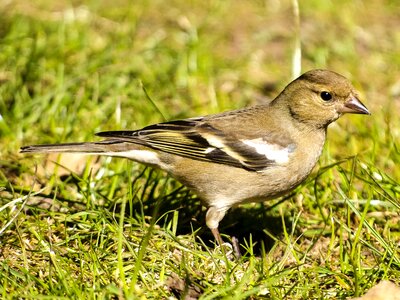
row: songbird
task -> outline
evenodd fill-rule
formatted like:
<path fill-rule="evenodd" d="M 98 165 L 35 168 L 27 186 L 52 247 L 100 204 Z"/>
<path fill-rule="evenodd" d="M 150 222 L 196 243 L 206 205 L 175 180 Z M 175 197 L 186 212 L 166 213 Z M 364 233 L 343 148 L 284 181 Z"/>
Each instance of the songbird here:
<path fill-rule="evenodd" d="M 223 244 L 217 227 L 228 210 L 233 206 L 249 202 L 259 202 L 278 197 L 287 193 L 304 181 L 316 164 L 321 154 L 326 138 L 327 127 L 344 113 L 371 114 L 359 99 L 359 95 L 348 79 L 332 71 L 317 69 L 305 73 L 287 85 L 284 89 L 273 101 L 251 107 L 205 116 L 167 122 L 151 125 L 138 130 L 108 131 L 95 134 L 106 139 L 96 142 L 90 142 L 26 146 L 21 148 L 21 153 L 46 152 L 72 152 L 128 158 L 137 162 L 163 169 L 197 194 L 208 208 L 206 215 L 206 223 L 217 241 Z"/>

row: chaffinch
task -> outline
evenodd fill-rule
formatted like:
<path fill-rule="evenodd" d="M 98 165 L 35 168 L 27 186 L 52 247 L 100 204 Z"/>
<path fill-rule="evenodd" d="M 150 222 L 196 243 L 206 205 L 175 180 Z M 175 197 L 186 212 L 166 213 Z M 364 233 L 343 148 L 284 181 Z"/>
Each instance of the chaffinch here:
<path fill-rule="evenodd" d="M 228 209 L 235 205 L 248 202 L 259 202 L 284 195 L 295 188 L 309 175 L 320 156 L 325 142 L 327 126 L 345 113 L 371 114 L 358 98 L 358 93 L 346 78 L 334 72 L 326 70 L 312 70 L 305 73 L 289 84 L 285 88 L 272 102 L 223 113 L 168 122 L 151 125 L 138 130 L 108 131 L 95 134 L 106 139 L 98 142 L 74 143 L 26 146 L 21 148 L 22 153 L 43 152 L 71 152 L 122 157 L 165 170 L 197 194 L 208 208 L 206 215 L 206 223 L 219 243 L 223 243 L 217 227 Z"/>

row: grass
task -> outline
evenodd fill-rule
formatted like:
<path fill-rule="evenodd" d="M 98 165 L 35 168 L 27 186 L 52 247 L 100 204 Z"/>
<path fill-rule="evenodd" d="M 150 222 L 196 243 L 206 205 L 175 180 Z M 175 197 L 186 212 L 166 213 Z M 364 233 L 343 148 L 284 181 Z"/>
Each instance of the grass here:
<path fill-rule="evenodd" d="M 299 38 L 291 1 L 167 1 L 65 2 L 52 3 L 44 0 L 29 5 L 25 0 L 0 3 L 0 142 L 0 292 L 2 298 L 51 299 L 148 299 L 155 298 L 248 299 L 340 299 L 362 295 L 372 286 L 384 279 L 400 284 L 400 201 L 400 125 L 397 118 L 400 105 L 399 57 L 400 37 L 396 30 L 400 25 L 399 7 L 397 1 L 333 1 L 300 3 L 300 32 L 303 71 L 313 68 L 329 68 L 350 77 L 361 93 L 373 116 L 345 116 L 329 129 L 329 139 L 319 163 L 312 176 L 285 201 L 279 199 L 261 204 L 248 204 L 232 210 L 221 224 L 221 233 L 239 238 L 244 256 L 237 262 L 228 248 L 226 254 L 214 245 L 204 222 L 205 211 L 196 196 L 163 173 L 125 160 L 71 156 L 25 156 L 18 154 L 19 147 L 26 144 L 92 140 L 96 131 L 139 127 L 161 121 L 207 114 L 254 104 L 276 95 L 292 77 L 292 57 Z"/>

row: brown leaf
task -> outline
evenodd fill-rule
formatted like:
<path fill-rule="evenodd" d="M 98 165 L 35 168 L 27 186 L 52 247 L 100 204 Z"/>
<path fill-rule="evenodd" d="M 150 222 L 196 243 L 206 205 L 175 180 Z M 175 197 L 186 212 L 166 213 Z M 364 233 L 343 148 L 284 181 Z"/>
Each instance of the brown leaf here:
<path fill-rule="evenodd" d="M 389 281 L 381 281 L 380 283 L 370 289 L 364 296 L 356 298 L 351 299 L 353 300 L 400 300 L 400 287 L 397 286 L 393 283 Z"/>

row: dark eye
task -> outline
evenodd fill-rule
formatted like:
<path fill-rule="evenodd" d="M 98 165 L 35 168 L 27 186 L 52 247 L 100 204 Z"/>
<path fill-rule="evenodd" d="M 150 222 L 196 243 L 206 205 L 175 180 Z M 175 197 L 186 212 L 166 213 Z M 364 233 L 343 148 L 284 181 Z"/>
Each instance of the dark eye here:
<path fill-rule="evenodd" d="M 328 92 L 326 91 L 322 91 L 324 92 L 321 92 L 320 96 L 322 100 L 327 101 L 331 100 L 332 99 L 332 95 Z"/>

